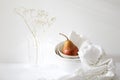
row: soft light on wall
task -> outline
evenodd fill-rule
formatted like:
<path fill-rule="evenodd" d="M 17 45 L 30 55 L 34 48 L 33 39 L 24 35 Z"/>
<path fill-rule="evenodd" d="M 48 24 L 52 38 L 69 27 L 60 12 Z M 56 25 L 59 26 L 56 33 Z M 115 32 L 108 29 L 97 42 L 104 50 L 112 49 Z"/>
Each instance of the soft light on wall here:
<path fill-rule="evenodd" d="M 72 1 L 64 0 L 35 0 L 9 0 L 11 1 L 5 0 L 1 0 L 0 3 L 0 8 L 1 12 L 0 17 L 0 37 L 1 35 L 0 44 L 0 62 L 5 63 L 9 63 L 7 62 L 14 63 L 29 63 L 28 57 L 27 57 L 29 53 L 31 54 L 35 53 L 35 49 L 33 46 L 35 45 L 31 42 L 35 42 L 34 41 L 31 34 L 27 28 L 24 22 L 14 11 L 15 8 L 23 6 L 27 8 L 39 9 L 43 9 L 47 11 L 52 15 L 56 17 L 57 19 L 55 23 L 52 28 L 46 32 L 48 33 L 44 35 L 49 36 L 42 41 L 44 42 L 42 47 L 41 45 L 42 50 L 44 50 L 39 53 L 46 53 L 52 57 L 48 52 L 49 52 L 52 51 L 51 54 L 54 52 L 54 48 L 56 44 L 62 40 L 63 40 L 58 34 L 59 32 L 63 32 L 68 35 L 71 31 L 75 31 L 80 34 L 82 34 L 87 37 L 94 42 L 99 44 L 105 49 L 108 54 L 119 58 L 120 48 L 119 50 L 120 44 L 120 35 L 119 37 L 120 31 L 120 23 L 119 25 L 120 18 L 119 13 L 120 15 L 120 1 L 116 0 L 112 1 L 112 0 L 103 1 L 105 0 L 93 0 L 89 1 L 83 0 L 85 1 L 79 0 L 70 0 Z M 40 55 L 44 57 L 45 57 L 46 62 L 50 60 L 53 61 L 50 59 L 46 60 L 45 54 Z M 35 58 L 35 56 L 31 55 L 31 56 Z M 50 49 L 49 50 L 49 51 L 46 50 Z M 46 51 L 48 51 L 47 52 L 43 52 Z"/>

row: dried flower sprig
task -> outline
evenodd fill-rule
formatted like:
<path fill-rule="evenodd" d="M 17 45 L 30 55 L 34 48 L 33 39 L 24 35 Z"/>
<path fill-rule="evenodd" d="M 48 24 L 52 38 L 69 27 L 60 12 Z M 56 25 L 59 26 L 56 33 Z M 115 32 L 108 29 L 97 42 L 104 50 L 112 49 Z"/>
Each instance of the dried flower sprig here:
<path fill-rule="evenodd" d="M 23 8 L 17 8 L 15 9 L 16 13 L 22 17 L 30 32 L 31 32 L 35 42 L 36 50 L 36 64 L 38 64 L 38 55 L 39 57 L 38 53 L 38 49 L 39 45 L 38 47 L 39 42 L 38 38 L 36 32 L 37 34 L 36 30 L 37 32 L 36 28 L 37 29 L 36 27 L 41 27 L 41 29 L 45 29 L 44 27 L 47 26 L 49 26 L 53 24 L 56 18 L 54 17 L 49 16 L 48 14 L 45 10 L 41 10 L 37 9 L 39 10 L 35 9 L 28 9 L 21 7 Z M 44 31 L 46 30 L 42 30 Z"/>

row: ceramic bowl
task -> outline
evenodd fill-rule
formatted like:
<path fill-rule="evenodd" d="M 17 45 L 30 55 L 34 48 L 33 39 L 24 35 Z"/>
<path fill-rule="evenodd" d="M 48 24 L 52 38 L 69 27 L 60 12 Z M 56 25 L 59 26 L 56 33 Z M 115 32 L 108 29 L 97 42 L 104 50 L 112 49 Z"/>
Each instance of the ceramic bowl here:
<path fill-rule="evenodd" d="M 58 44 L 57 45 L 55 48 L 55 52 L 57 55 L 57 62 L 58 60 L 57 65 L 59 65 L 59 67 L 60 67 L 65 71 L 70 72 L 70 73 L 75 71 L 76 69 L 80 68 L 81 63 L 80 62 L 80 58 L 77 56 L 72 56 L 66 55 L 61 52 L 61 49 L 63 45 L 63 42 L 62 42 Z"/>

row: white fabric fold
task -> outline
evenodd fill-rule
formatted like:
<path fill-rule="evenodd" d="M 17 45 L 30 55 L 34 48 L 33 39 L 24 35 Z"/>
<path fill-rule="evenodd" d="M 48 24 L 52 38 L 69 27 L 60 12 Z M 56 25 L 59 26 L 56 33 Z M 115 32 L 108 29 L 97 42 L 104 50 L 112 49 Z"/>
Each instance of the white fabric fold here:
<path fill-rule="evenodd" d="M 86 74 L 86 78 L 87 76 L 89 80 L 94 80 L 91 78 L 95 78 L 94 77 L 98 80 L 112 80 L 113 77 L 114 79 L 115 73 L 115 67 L 113 63 L 113 60 L 108 58 L 107 57 L 103 49 L 99 46 L 90 42 L 91 41 L 85 41 L 82 45 L 80 49 L 80 51 L 79 55 L 81 59 L 79 60 L 81 60 L 82 68 L 83 69 L 85 74 Z"/>

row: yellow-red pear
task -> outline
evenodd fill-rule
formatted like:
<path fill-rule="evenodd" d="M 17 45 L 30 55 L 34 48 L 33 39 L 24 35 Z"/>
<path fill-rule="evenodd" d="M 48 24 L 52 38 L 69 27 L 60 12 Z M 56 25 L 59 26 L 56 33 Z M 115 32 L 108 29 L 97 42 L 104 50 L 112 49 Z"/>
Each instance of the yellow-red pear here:
<path fill-rule="evenodd" d="M 79 49 L 77 47 L 74 43 L 73 45 L 73 42 L 70 40 L 69 39 L 67 36 L 61 33 L 59 34 L 63 36 L 67 38 L 66 39 L 68 40 L 64 41 L 63 46 L 61 52 L 64 54 L 72 56 L 77 56 L 78 54 Z"/>

